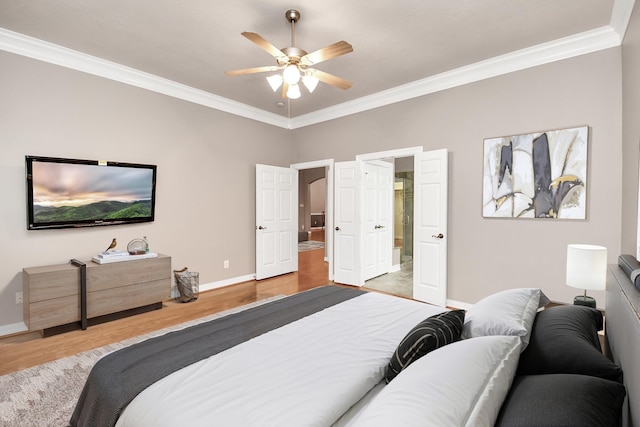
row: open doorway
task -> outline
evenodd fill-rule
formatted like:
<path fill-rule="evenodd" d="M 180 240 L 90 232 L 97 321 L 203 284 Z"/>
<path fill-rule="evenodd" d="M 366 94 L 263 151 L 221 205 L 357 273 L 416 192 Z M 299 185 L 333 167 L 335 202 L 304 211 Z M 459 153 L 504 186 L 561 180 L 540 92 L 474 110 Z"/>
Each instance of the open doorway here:
<path fill-rule="evenodd" d="M 394 256 L 396 252 L 398 254 L 394 258 L 394 266 L 398 265 L 411 264 L 413 257 L 413 224 L 414 202 L 414 174 L 413 165 L 414 161 L 413 157 L 395 159 L 394 188 Z"/>
<path fill-rule="evenodd" d="M 410 298 L 413 298 L 413 226 L 414 204 L 414 156 L 394 158 L 393 203 L 393 233 L 392 266 L 390 272 L 366 281 L 364 286 L 370 288 Z"/>
<path fill-rule="evenodd" d="M 298 273 L 313 282 L 320 281 L 328 282 L 328 263 L 326 238 L 327 228 L 327 219 L 326 215 L 328 200 L 327 181 L 328 167 L 324 166 L 298 170 L 298 194 L 299 206 L 298 219 L 299 225 L 298 230 L 298 254 L 299 260 Z"/>
<path fill-rule="evenodd" d="M 298 195 L 299 205 L 299 212 L 298 216 L 299 226 L 299 243 L 312 242 L 306 245 L 315 249 L 320 247 L 324 248 L 326 225 L 327 187 L 326 167 L 316 167 L 318 168 L 305 169 L 299 170 L 299 191 Z M 308 250 L 304 245 L 300 246 L 301 251 Z M 323 244 L 321 245 L 313 245 L 314 242 Z"/>
<path fill-rule="evenodd" d="M 447 238 L 448 162 L 448 153 L 446 149 L 423 151 L 421 146 L 404 149 L 358 155 L 355 161 L 336 162 L 334 166 L 335 186 L 333 225 L 328 228 L 334 229 L 333 277 L 336 282 L 356 286 L 366 286 L 366 279 L 380 275 L 387 276 L 392 273 L 371 275 L 365 274 L 369 254 L 362 251 L 372 247 L 364 236 L 372 226 L 374 230 L 392 231 L 392 222 L 371 223 L 366 216 L 371 212 L 371 200 L 379 200 L 369 196 L 369 184 L 382 175 L 389 193 L 388 199 L 382 199 L 390 209 L 380 209 L 388 213 L 387 217 L 391 222 L 393 215 L 393 198 L 394 184 L 393 173 L 387 174 L 368 166 L 385 166 L 375 163 L 390 159 L 414 156 L 413 203 L 414 207 L 412 269 L 410 276 L 413 280 L 412 298 L 442 306 L 447 304 Z M 386 257 L 393 249 L 392 233 L 388 232 L 388 245 L 377 245 L 373 248 Z M 389 267 L 386 271 L 391 272 L 391 259 L 389 259 Z"/>

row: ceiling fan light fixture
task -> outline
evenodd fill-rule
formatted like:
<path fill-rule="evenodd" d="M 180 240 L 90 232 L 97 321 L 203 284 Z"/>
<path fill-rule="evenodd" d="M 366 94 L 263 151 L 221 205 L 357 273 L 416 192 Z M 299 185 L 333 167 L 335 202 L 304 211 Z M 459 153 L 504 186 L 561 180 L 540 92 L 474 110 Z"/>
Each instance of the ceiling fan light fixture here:
<path fill-rule="evenodd" d="M 306 74 L 302 77 L 302 81 L 305 86 L 310 93 L 313 93 L 319 82 L 319 79 L 310 75 Z"/>
<path fill-rule="evenodd" d="M 286 66 L 283 72 L 282 76 L 285 82 L 290 85 L 295 85 L 299 82 L 301 77 L 300 72 L 296 64 L 291 64 Z"/>
<path fill-rule="evenodd" d="M 288 99 L 296 99 L 300 98 L 301 94 L 300 87 L 296 84 L 291 84 L 293 85 L 289 85 L 286 95 Z"/>
<path fill-rule="evenodd" d="M 265 78 L 270 86 L 275 93 L 283 83 L 283 78 L 281 74 L 276 74 Z"/>
<path fill-rule="evenodd" d="M 342 78 L 314 68 L 308 68 L 325 61 L 353 52 L 353 47 L 345 41 L 340 41 L 309 53 L 302 49 L 295 46 L 295 24 L 300 20 L 300 14 L 297 10 L 291 9 L 284 14 L 291 27 L 291 46 L 279 49 L 257 33 L 246 31 L 240 34 L 275 58 L 277 65 L 273 66 L 265 66 L 225 71 L 225 75 L 238 76 L 259 73 L 279 73 L 266 78 L 274 93 L 281 87 L 282 98 L 297 99 L 301 96 L 299 84 L 300 79 L 310 94 L 314 91 L 320 81 L 329 85 L 345 90 L 351 87 L 352 83 Z"/>

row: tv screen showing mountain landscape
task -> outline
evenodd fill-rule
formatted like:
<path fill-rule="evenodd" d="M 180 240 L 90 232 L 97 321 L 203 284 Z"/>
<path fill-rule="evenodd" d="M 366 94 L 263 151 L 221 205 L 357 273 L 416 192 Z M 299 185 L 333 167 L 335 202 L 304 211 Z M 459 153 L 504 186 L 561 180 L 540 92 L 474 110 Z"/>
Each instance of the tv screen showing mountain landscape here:
<path fill-rule="evenodd" d="M 34 161 L 32 165 L 33 221 L 36 224 L 81 222 L 92 221 L 112 221 L 138 219 L 153 219 L 154 169 L 138 167 L 108 166 L 89 164 L 80 164 Z"/>

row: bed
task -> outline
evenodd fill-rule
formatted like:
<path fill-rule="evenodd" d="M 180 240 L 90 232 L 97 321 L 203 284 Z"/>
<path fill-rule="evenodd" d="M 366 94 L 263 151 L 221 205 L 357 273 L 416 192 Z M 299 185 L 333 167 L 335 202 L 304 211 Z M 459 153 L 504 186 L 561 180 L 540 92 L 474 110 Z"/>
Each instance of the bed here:
<path fill-rule="evenodd" d="M 447 309 L 385 294 L 327 285 L 203 324 L 154 338 L 106 356 L 94 366 L 72 416 L 71 425 L 132 427 L 149 426 L 305 426 L 368 427 L 396 425 L 409 426 L 450 426 L 619 425 L 625 394 L 620 368 L 600 353 L 597 329 L 602 327 L 602 314 L 595 309 L 570 307 L 566 310 L 540 309 L 549 302 L 539 288 L 514 289 L 488 296 L 467 311 Z M 589 354 L 582 366 L 562 366 L 553 347 L 564 353 L 566 349 L 556 341 L 569 342 L 580 355 Z M 579 395 L 591 403 L 586 411 L 584 402 L 574 398 Z M 560 405 L 563 392 L 569 403 Z M 567 332 L 566 322 L 577 324 Z M 545 343 L 556 340 L 550 351 Z"/>
<path fill-rule="evenodd" d="M 606 297 L 606 334 L 608 341 L 609 349 L 614 361 L 622 367 L 624 374 L 624 383 L 628 393 L 623 412 L 623 426 L 640 425 L 640 367 L 638 363 L 638 354 L 640 354 L 640 263 L 631 255 L 620 255 L 617 265 L 610 265 L 608 271 Z"/>

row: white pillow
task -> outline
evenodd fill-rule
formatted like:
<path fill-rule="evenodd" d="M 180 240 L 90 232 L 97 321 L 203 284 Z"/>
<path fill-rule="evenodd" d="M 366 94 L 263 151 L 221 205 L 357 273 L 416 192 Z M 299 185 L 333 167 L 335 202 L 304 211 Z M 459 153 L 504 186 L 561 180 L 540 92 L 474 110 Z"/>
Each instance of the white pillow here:
<path fill-rule="evenodd" d="M 539 288 L 517 288 L 503 291 L 490 295 L 479 301 L 466 312 L 462 335 L 463 339 L 483 336 L 500 335 L 516 336 L 521 337 L 523 344 L 523 351 L 529 341 L 532 327 L 541 299 L 545 306 L 548 300 Z"/>
<path fill-rule="evenodd" d="M 373 427 L 387 427 L 393 425 L 406 427 L 447 426 L 467 426 L 472 427 L 493 426 L 515 375 L 520 354 L 521 340 L 516 336 L 487 336 L 453 343 L 427 354 L 410 365 L 380 392 L 357 419 L 354 426 Z"/>

